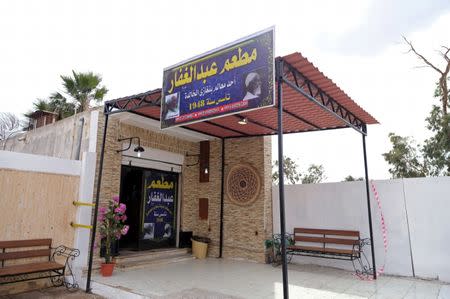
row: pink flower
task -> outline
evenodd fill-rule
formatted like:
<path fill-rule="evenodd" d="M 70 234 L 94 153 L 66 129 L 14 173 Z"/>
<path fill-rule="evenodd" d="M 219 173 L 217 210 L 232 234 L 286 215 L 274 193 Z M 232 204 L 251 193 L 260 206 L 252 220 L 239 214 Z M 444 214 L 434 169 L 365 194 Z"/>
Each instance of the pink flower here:
<path fill-rule="evenodd" d="M 121 217 L 117 215 L 115 215 L 114 218 L 115 221 L 120 221 Z"/>
<path fill-rule="evenodd" d="M 127 219 L 127 217 L 124 213 L 124 216 L 123 214 L 121 220 L 124 221 L 128 220 Z"/>
<path fill-rule="evenodd" d="M 101 214 L 105 214 L 107 210 L 106 207 L 100 207 L 99 211 Z"/>
<path fill-rule="evenodd" d="M 126 205 L 122 203 L 118 206 L 120 207 L 115 208 L 114 211 L 115 213 L 124 214 L 126 210 Z"/>
<path fill-rule="evenodd" d="M 130 226 L 126 225 L 122 228 L 121 233 L 122 235 L 126 235 L 129 229 L 129 227 Z"/>
<path fill-rule="evenodd" d="M 113 201 L 117 202 L 118 204 L 119 200 L 119 196 L 118 195 L 114 195 L 116 196 L 113 196 Z"/>

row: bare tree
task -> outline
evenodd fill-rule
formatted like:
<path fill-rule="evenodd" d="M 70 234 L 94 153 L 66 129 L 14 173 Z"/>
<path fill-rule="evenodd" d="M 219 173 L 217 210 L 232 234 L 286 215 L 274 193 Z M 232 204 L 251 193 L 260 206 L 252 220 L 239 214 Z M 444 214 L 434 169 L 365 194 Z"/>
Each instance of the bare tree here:
<path fill-rule="evenodd" d="M 447 115 L 447 110 L 449 94 L 448 85 L 448 77 L 450 70 L 450 59 L 449 55 L 450 51 L 450 48 L 446 46 L 442 46 L 442 50 L 438 51 L 445 61 L 446 63 L 445 67 L 441 69 L 432 63 L 415 49 L 411 41 L 408 41 L 403 35 L 403 38 L 410 48 L 408 52 L 412 52 L 429 67 L 430 67 L 440 74 L 439 82 L 439 86 L 441 93 L 442 99 L 441 97 L 443 115 Z"/>
<path fill-rule="evenodd" d="M 3 144 L 2 149 L 5 149 L 6 143 L 7 140 L 13 135 L 19 131 L 20 131 L 20 121 L 17 116 L 11 113 L 4 112 L 0 112 L 0 140 Z"/>

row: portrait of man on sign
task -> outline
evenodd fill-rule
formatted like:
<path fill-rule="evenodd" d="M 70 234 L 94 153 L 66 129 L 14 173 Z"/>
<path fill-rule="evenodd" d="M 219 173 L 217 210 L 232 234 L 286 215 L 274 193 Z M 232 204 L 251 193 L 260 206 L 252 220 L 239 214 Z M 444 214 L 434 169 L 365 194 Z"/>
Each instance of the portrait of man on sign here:
<path fill-rule="evenodd" d="M 262 85 L 261 75 L 256 71 L 252 71 L 245 76 L 244 85 L 245 83 L 245 94 L 243 100 L 250 100 L 255 99 L 261 97 L 262 91 L 261 89 Z"/>
<path fill-rule="evenodd" d="M 154 239 L 155 229 L 155 223 L 144 223 L 144 226 L 143 231 L 144 235 L 143 239 L 150 240 Z"/>
<path fill-rule="evenodd" d="M 180 111 L 179 110 L 179 93 L 173 93 L 175 94 L 170 94 L 166 96 L 165 97 L 165 108 L 163 112 L 163 117 L 165 120 L 172 119 L 179 116 Z"/>

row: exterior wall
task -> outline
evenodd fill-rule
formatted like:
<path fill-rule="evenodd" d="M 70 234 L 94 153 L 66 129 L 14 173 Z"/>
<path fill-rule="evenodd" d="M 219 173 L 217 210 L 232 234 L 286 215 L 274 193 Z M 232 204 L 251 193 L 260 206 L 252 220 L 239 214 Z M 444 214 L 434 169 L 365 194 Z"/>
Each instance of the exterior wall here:
<path fill-rule="evenodd" d="M 450 281 L 450 254 L 447 249 L 450 245 L 450 227 L 448 223 L 448 212 L 450 208 L 450 177 L 441 177 L 437 178 L 422 178 L 375 181 L 374 183 L 379 195 L 386 224 L 388 245 L 387 253 L 384 252 L 380 215 L 377 207 L 377 203 L 371 191 L 371 205 L 377 268 L 385 267 L 385 273 L 394 275 L 413 276 Z M 304 227 L 359 230 L 362 238 L 369 238 L 365 181 L 302 185 L 285 185 L 286 214 L 286 226 L 287 232 L 292 233 L 294 227 Z M 295 257 L 294 261 L 301 263 L 310 263 L 347 269 L 352 270 L 351 262 L 305 257 Z M 273 212 L 274 226 L 274 231 L 279 233 L 279 209 L 278 186 L 273 189 L 274 208 Z M 371 261 L 370 245 L 363 250 Z"/>
<path fill-rule="evenodd" d="M 43 113 L 42 115 L 34 120 L 35 122 L 35 127 L 38 128 L 55 122 L 57 117 L 55 114 L 47 113 Z"/>
<path fill-rule="evenodd" d="M 271 214 L 271 151 L 270 138 L 253 138 L 226 140 L 226 148 L 225 175 L 230 167 L 238 163 L 249 163 L 258 170 L 262 183 L 261 194 L 254 204 L 245 208 L 234 205 L 225 196 L 224 207 L 224 257 L 235 258 L 244 258 L 257 261 L 264 262 L 264 239 L 272 233 Z M 181 175 L 181 231 L 193 231 L 194 234 L 211 238 L 210 248 L 208 254 L 212 257 L 219 257 L 220 223 L 221 159 L 221 140 L 213 140 L 210 144 L 210 161 L 209 172 L 210 180 L 206 183 L 199 183 L 199 170 L 198 165 L 186 166 L 197 162 L 198 157 L 185 157 Z M 136 127 L 120 122 L 116 119 L 110 118 L 108 126 L 105 149 L 105 155 L 101 187 L 100 206 L 104 206 L 113 195 L 120 193 L 120 182 L 121 154 L 116 152 L 122 145 L 116 139 L 134 136 L 140 137 L 141 145 L 182 155 L 199 153 L 199 143 L 188 141 L 157 132 Z M 209 199 L 209 215 L 208 220 L 199 220 L 198 201 L 200 197 Z M 104 123 L 104 117 L 100 116 L 97 144 L 97 176 L 99 167 L 99 161 Z M 96 257 L 96 262 L 100 262 L 97 248 Z M 268 220 L 264 220 L 264 215 L 268 216 Z M 99 239 L 97 234 L 97 245 Z"/>
<path fill-rule="evenodd" d="M 121 163 L 122 159 L 121 153 L 117 153 L 117 149 L 121 149 L 121 144 L 117 140 L 120 138 L 135 136 L 140 137 L 141 142 L 141 146 L 154 148 L 181 154 L 185 154 L 186 152 L 197 153 L 199 148 L 198 144 L 186 141 L 152 131 L 120 123 L 117 119 L 111 118 L 109 120 L 105 146 L 105 153 L 101 186 L 100 193 L 100 207 L 105 206 L 112 196 L 120 194 Z M 192 186 L 193 177 L 198 171 L 198 167 L 183 167 L 182 172 L 182 184 L 183 192 L 191 194 L 187 197 L 192 200 L 196 194 L 195 186 Z M 94 190 L 97 190 L 97 184 L 100 156 L 104 126 L 104 115 L 100 115 L 98 127 L 97 150 L 97 167 Z M 99 249 L 97 247 L 95 257 L 97 265 L 101 261 L 99 257 Z M 182 222 L 181 229 L 186 230 L 183 225 L 184 221 L 184 217 L 182 217 Z M 96 242 L 99 245 L 99 236 L 97 231 Z M 186 208 L 182 206 L 182 212 Z M 187 199 L 181 202 L 189 201 Z"/>
<path fill-rule="evenodd" d="M 72 247 L 74 239 L 74 229 L 70 226 L 70 222 L 75 220 L 76 209 L 71 202 L 78 199 L 78 193 L 79 177 L 75 176 L 4 169 L 0 169 L 0 200 L 3 211 L 9 211 L 0 217 L 0 238 L 3 240 L 12 240 L 42 238 L 52 238 L 55 245 L 64 245 Z"/>
<path fill-rule="evenodd" d="M 260 262 L 264 262 L 264 241 L 267 237 L 272 235 L 272 225 L 270 216 L 272 212 L 271 197 L 271 146 L 270 137 L 253 137 L 255 138 L 231 139 L 227 140 L 225 144 L 225 178 L 230 168 L 238 164 L 249 164 L 257 170 L 261 180 L 261 190 L 259 196 L 254 203 L 246 207 L 239 206 L 231 202 L 228 196 L 225 195 L 224 208 L 224 257 L 231 258 L 242 258 Z"/>
<path fill-rule="evenodd" d="M 81 168 L 81 162 L 5 151 L 0 151 L 0 204 L 2 212 L 0 218 L 0 240 L 20 240 L 40 238 L 51 238 L 53 242 L 52 246 L 64 245 L 70 247 L 74 247 L 75 229 L 70 226 L 70 221 L 75 221 L 76 209 L 72 202 L 78 199 Z M 41 287 L 47 284 L 47 279 L 27 282 L 10 284 L 0 287 L 0 296 Z M 7 261 L 7 265 L 24 261 Z"/>
<path fill-rule="evenodd" d="M 5 150 L 16 152 L 28 153 L 32 154 L 49 156 L 66 159 L 76 159 L 76 154 L 78 145 L 80 128 L 80 119 L 84 117 L 84 121 L 80 153 L 88 151 L 89 143 L 89 132 L 92 111 L 87 111 L 76 115 L 38 128 L 15 136 L 6 142 Z"/>

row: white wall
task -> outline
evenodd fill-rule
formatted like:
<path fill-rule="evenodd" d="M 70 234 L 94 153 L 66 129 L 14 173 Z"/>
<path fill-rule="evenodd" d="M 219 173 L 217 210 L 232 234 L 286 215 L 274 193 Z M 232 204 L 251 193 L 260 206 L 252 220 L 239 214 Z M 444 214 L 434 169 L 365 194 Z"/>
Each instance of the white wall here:
<path fill-rule="evenodd" d="M 413 179 L 405 180 L 405 195 L 411 233 L 411 241 L 414 266 L 416 275 L 421 277 L 436 278 L 445 281 L 450 281 L 450 181 L 450 177 L 441 177 L 437 178 Z"/>
<path fill-rule="evenodd" d="M 95 170 L 96 162 L 96 153 L 89 152 L 85 152 L 82 157 L 80 182 L 79 191 L 79 202 L 90 203 L 94 203 L 93 197 L 94 191 Z M 80 250 L 80 255 L 74 262 L 74 267 L 78 270 L 79 277 L 81 277 L 81 271 L 87 267 L 88 261 L 90 239 L 91 231 L 85 228 L 76 228 L 74 246 L 75 247 Z M 86 225 L 91 225 L 92 219 L 92 207 L 88 206 L 78 206 L 75 223 Z"/>
<path fill-rule="evenodd" d="M 426 278 L 438 278 L 444 281 L 450 281 L 450 221 L 447 215 L 450 210 L 450 177 L 374 181 L 379 195 L 386 223 L 388 238 L 388 247 L 387 254 L 384 253 L 380 216 L 376 201 L 371 191 L 371 206 L 377 267 L 385 266 L 385 273 L 394 275 L 413 276 L 413 266 L 415 276 Z M 294 227 L 302 227 L 359 230 L 362 238 L 369 237 L 365 181 L 302 185 L 285 185 L 286 217 L 286 230 L 292 234 Z M 311 263 L 348 269 L 352 269 L 351 262 L 307 257 L 295 257 L 293 261 L 301 263 Z M 274 186 L 273 193 L 274 232 L 279 232 L 279 209 L 278 186 Z M 364 250 L 370 261 L 370 246 Z M 408 230 L 412 239 L 410 244 Z"/>
<path fill-rule="evenodd" d="M 81 172 L 81 162 L 79 161 L 63 159 L 45 156 L 21 153 L 0 150 L 0 168 L 27 171 L 50 173 L 58 174 L 79 176 Z"/>

